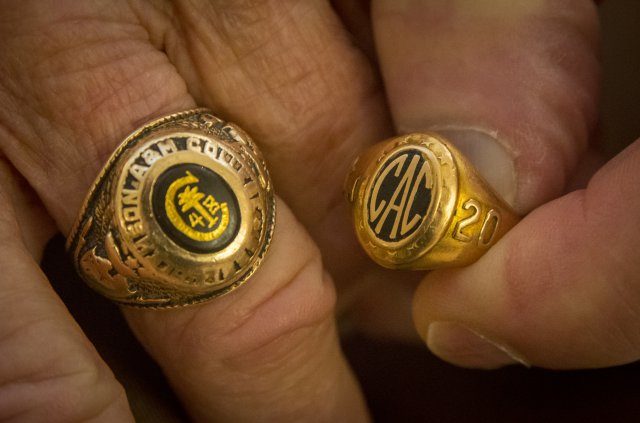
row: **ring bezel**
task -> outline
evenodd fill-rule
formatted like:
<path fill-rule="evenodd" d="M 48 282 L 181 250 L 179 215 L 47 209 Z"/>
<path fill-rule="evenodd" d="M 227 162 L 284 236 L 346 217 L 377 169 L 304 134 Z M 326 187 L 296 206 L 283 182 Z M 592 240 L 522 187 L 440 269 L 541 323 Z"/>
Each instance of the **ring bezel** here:
<path fill-rule="evenodd" d="M 354 217 L 357 224 L 356 232 L 361 242 L 367 246 L 367 250 L 375 260 L 387 267 L 393 268 L 406 267 L 408 263 L 418 259 L 429 251 L 444 235 L 455 212 L 458 184 L 458 176 L 454 156 L 443 141 L 434 134 L 410 134 L 397 138 L 393 143 L 384 143 L 382 150 L 377 150 L 377 159 L 366 164 L 361 163 L 362 168 L 360 175 L 367 175 L 359 179 L 354 198 Z M 400 152 L 410 150 L 419 151 L 430 165 L 432 182 L 431 201 L 428 209 L 417 229 L 409 236 L 396 242 L 388 242 L 377 237 L 367 223 L 369 218 L 369 200 L 375 179 L 388 160 Z"/>
<path fill-rule="evenodd" d="M 243 247 L 255 252 L 257 248 L 257 242 L 249 236 L 254 220 L 254 215 L 249 196 L 242 184 L 238 175 L 234 174 L 228 166 L 223 166 L 218 162 L 205 154 L 184 150 L 166 156 L 153 163 L 140 182 L 141 199 L 140 214 L 147 217 L 140 220 L 143 226 L 142 232 L 150 237 L 148 243 L 156 247 L 157 251 L 152 262 L 136 245 L 135 238 L 127 228 L 127 223 L 122 217 L 122 187 L 127 174 L 127 169 L 138 158 L 142 151 L 164 140 L 182 137 L 194 137 L 194 133 L 182 132 L 174 132 L 158 135 L 138 147 L 134 153 L 124 160 L 122 167 L 118 169 L 119 177 L 113 187 L 113 191 L 116 207 L 114 219 L 120 237 L 143 267 L 158 268 L 157 262 L 167 263 L 166 269 L 182 269 L 178 276 L 159 271 L 157 282 L 165 284 L 167 288 L 177 287 L 196 293 L 205 292 L 215 285 L 222 287 L 231 284 L 233 280 L 206 279 L 218 275 L 221 269 L 223 274 L 232 269 L 234 261 L 244 264 L 248 261 L 238 256 L 244 255 Z M 207 254 L 195 253 L 180 246 L 164 232 L 153 213 L 152 200 L 152 192 L 158 176 L 171 167 L 183 163 L 191 163 L 203 166 L 215 172 L 229 184 L 237 197 L 241 216 L 240 228 L 233 241 L 222 250 Z M 219 141 L 203 135 L 196 135 L 200 139 L 215 142 Z M 241 158 L 229 149 L 237 160 Z M 243 161 L 243 167 L 251 164 Z"/>

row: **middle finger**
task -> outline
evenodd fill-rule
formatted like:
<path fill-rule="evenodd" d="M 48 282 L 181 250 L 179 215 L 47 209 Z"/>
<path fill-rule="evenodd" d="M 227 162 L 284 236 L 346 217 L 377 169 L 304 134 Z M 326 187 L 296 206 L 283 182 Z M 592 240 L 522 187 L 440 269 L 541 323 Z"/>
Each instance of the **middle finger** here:
<path fill-rule="evenodd" d="M 364 54 L 356 48 L 328 1 L 295 1 L 263 0 L 259 1 L 181 0 L 173 3 L 167 15 L 182 22 L 179 26 L 158 27 L 157 31 L 168 31 L 168 55 L 187 78 L 187 84 L 198 100 L 252 130 L 269 162 L 276 189 L 320 245 L 329 270 L 339 281 L 352 279 L 360 267 L 368 265 L 356 243 L 343 199 L 343 180 L 354 157 L 368 145 L 386 137 L 391 129 L 378 77 Z"/>

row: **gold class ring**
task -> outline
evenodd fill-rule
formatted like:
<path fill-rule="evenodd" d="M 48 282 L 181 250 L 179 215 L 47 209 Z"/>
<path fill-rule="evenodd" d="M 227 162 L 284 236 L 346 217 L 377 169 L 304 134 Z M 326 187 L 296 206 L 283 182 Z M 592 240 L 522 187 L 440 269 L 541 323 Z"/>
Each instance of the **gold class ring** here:
<path fill-rule="evenodd" d="M 350 204 L 357 237 L 363 248 L 374 261 L 387 268 L 416 270 L 463 266 L 475 261 L 504 235 L 518 221 L 518 217 L 504 201 L 495 193 L 457 149 L 439 135 L 432 133 L 417 133 L 394 138 L 373 146 L 355 161 L 345 183 L 345 193 Z"/>
<path fill-rule="evenodd" d="M 107 298 L 125 305 L 156 308 L 174 307 L 198 303 L 229 292 L 247 280 L 259 266 L 269 247 L 275 222 L 275 199 L 271 182 L 261 153 L 248 135 L 236 125 L 217 118 L 208 109 L 195 109 L 160 118 L 145 125 L 128 136 L 112 155 L 92 186 L 66 244 L 77 272 L 88 285 Z"/>

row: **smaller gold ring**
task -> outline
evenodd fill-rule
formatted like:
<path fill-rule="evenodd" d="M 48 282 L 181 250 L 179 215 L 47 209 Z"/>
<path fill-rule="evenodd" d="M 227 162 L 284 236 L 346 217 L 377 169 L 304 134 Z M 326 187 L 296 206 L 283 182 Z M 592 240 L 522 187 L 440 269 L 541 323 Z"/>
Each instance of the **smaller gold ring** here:
<path fill-rule="evenodd" d="M 518 215 L 489 186 L 461 153 L 440 135 L 433 133 L 415 133 L 387 140 L 372 147 L 355 161 L 345 183 L 345 192 L 351 207 L 356 233 L 362 247 L 374 261 L 387 268 L 419 270 L 463 266 L 476 261 L 512 227 L 519 221 Z"/>
<path fill-rule="evenodd" d="M 275 197 L 264 159 L 250 137 L 236 125 L 217 118 L 208 109 L 195 109 L 170 115 L 150 122 L 129 135 L 113 154 L 93 184 L 67 242 L 75 268 L 88 285 L 107 298 L 125 305 L 156 308 L 165 308 L 194 304 L 225 294 L 245 282 L 259 266 L 269 247 L 275 223 Z"/>

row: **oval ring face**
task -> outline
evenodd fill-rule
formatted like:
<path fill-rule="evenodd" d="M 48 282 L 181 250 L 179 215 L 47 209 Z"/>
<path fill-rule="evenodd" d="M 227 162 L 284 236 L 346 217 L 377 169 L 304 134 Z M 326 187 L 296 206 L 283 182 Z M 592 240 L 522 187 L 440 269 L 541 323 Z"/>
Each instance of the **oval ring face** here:
<path fill-rule="evenodd" d="M 197 253 L 211 253 L 225 248 L 234 238 L 238 232 L 241 216 L 237 198 L 226 181 L 211 169 L 194 163 L 182 163 L 169 168 L 160 175 L 155 182 L 152 197 L 153 212 L 161 227 L 172 240 L 182 247 Z"/>
<path fill-rule="evenodd" d="M 114 189 L 115 217 L 121 240 L 130 254 L 129 261 L 151 273 L 156 283 L 171 289 L 176 287 L 196 293 L 220 289 L 245 275 L 262 253 L 271 226 L 267 220 L 273 212 L 270 196 L 255 159 L 208 135 L 185 132 L 173 132 L 169 134 L 160 134 L 136 148 L 124 162 Z"/>
<path fill-rule="evenodd" d="M 373 259 L 384 266 L 392 268 L 400 268 L 417 259 L 436 244 L 446 229 L 454 211 L 457 189 L 457 172 L 453 157 L 447 146 L 436 137 L 426 134 L 410 134 L 380 143 L 355 162 L 349 178 L 348 199 L 352 202 L 356 233 L 361 244 Z"/>
<path fill-rule="evenodd" d="M 416 232 L 422 222 L 427 216 L 432 197 L 433 179 L 432 170 L 427 157 L 418 149 L 410 148 L 392 155 L 383 162 L 372 181 L 365 205 L 368 217 L 367 221 L 369 228 L 376 237 L 386 242 L 400 242 L 408 238 Z"/>

